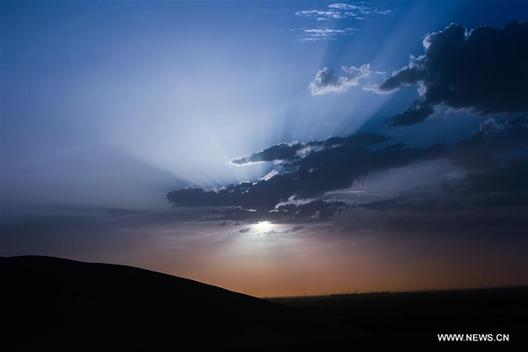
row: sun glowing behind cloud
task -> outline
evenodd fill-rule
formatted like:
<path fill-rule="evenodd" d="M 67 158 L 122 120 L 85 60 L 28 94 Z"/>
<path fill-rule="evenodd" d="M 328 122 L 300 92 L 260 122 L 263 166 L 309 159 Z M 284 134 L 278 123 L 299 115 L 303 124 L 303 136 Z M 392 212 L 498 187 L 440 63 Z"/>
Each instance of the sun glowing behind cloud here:
<path fill-rule="evenodd" d="M 257 233 L 259 234 L 263 234 L 268 233 L 272 231 L 276 228 L 276 225 L 269 221 L 260 221 L 255 224 L 251 225 L 252 230 Z"/>

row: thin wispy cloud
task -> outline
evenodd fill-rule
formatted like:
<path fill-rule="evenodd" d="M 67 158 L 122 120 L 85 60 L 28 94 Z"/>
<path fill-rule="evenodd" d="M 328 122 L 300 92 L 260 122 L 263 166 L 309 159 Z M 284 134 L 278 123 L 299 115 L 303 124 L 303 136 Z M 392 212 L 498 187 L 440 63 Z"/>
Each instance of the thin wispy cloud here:
<path fill-rule="evenodd" d="M 392 11 L 387 9 L 380 9 L 371 7 L 367 4 L 361 3 L 363 4 L 338 3 L 334 3 L 327 6 L 327 8 L 317 9 L 309 9 L 299 10 L 295 12 L 295 16 L 314 18 L 319 21 L 333 20 L 351 18 L 358 20 L 363 20 L 367 18 L 367 16 L 374 15 L 388 15 L 392 13 Z"/>
<path fill-rule="evenodd" d="M 328 22 L 336 23 L 339 20 L 366 20 L 369 16 L 378 15 L 388 15 L 392 13 L 392 10 L 380 9 L 374 8 L 363 2 L 359 4 L 341 3 L 334 3 L 329 5 L 325 8 L 302 9 L 295 12 L 295 16 L 316 20 L 323 23 Z M 358 29 L 350 26 L 344 27 L 338 27 L 335 25 L 331 26 L 317 26 L 313 28 L 295 30 L 302 32 L 298 37 L 301 42 L 312 42 L 330 40 L 335 40 L 355 33 Z"/>
<path fill-rule="evenodd" d="M 301 41 L 312 41 L 331 40 L 335 40 L 340 37 L 350 35 L 357 31 L 357 29 L 350 27 L 339 29 L 333 28 L 323 27 L 321 28 L 317 28 L 303 29 L 299 37 Z"/>
<path fill-rule="evenodd" d="M 294 13 L 298 16 L 305 17 L 314 17 L 318 20 L 336 19 L 340 19 L 345 17 L 344 13 L 342 11 L 332 10 L 317 10 L 311 9 L 313 10 L 303 10 L 297 11 Z"/>

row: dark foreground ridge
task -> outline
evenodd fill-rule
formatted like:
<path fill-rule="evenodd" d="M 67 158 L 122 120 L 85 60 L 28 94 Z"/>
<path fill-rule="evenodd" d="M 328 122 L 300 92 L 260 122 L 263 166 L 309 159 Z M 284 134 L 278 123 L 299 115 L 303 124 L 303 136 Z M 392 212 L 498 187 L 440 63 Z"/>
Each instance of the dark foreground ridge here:
<path fill-rule="evenodd" d="M 70 260 L 37 256 L 0 258 L 2 320 L 8 323 L 8 330 L 3 330 L 10 343 L 24 350 L 60 349 L 73 351 L 84 350 L 94 351 L 107 350 L 149 351 L 168 350 L 229 350 L 236 348 L 246 350 L 300 347 L 311 345 L 329 346 L 346 343 L 360 335 L 356 331 L 339 332 L 339 327 L 325 321 L 309 319 L 308 314 L 278 304 L 190 280 L 137 268 L 118 265 L 79 262 Z"/>
<path fill-rule="evenodd" d="M 9 328 L 3 330 L 2 343 L 14 345 L 20 350 L 55 350 L 86 351 L 113 350 L 141 351 L 178 350 L 188 351 L 209 350 L 319 350 L 323 351 L 350 350 L 364 344 L 393 344 L 401 342 L 407 344 L 438 344 L 436 333 L 505 333 L 510 335 L 511 344 L 525 343 L 528 330 L 528 291 L 527 287 L 449 291 L 286 298 L 263 300 L 190 280 L 141 269 L 118 265 L 87 263 L 48 257 L 25 256 L 21 257 L 0 258 L 0 275 L 2 282 L 0 293 L 2 318 Z"/>

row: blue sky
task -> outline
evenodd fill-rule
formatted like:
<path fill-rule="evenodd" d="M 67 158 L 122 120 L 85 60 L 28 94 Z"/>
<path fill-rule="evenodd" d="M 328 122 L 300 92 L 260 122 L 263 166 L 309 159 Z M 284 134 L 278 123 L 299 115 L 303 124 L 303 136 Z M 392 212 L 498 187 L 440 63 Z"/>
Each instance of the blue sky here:
<path fill-rule="evenodd" d="M 348 134 L 359 129 L 381 130 L 386 128 L 380 121 L 402 109 L 418 95 L 414 89 L 383 97 L 353 86 L 344 94 L 312 96 L 307 88 L 316 71 L 323 67 L 358 66 L 369 62 L 373 70 L 389 73 L 405 65 L 410 54 L 420 55 L 424 35 L 441 29 L 452 21 L 471 27 L 482 24 L 501 25 L 518 17 L 521 10 L 526 10 L 521 2 L 501 7 L 500 2 L 436 1 L 399 1 L 355 3 L 371 12 L 348 15 L 330 2 L 188 2 L 180 1 L 158 2 L 50 2 L 2 1 L 2 168 L 4 198 L 12 202 L 65 203 L 144 208 L 165 206 L 163 194 L 175 186 L 187 184 L 209 187 L 262 176 L 263 165 L 243 169 L 227 164 L 230 159 L 256 151 L 278 142 L 304 141 Z M 420 143 L 447 139 L 439 130 L 450 129 L 451 121 L 436 120 L 434 130 L 425 125 L 403 131 L 388 132 L 406 141 Z M 338 11 L 338 19 L 306 15 L 310 11 Z M 455 122 L 475 128 L 476 121 Z M 322 37 L 315 36 L 321 30 L 330 34 Z"/>

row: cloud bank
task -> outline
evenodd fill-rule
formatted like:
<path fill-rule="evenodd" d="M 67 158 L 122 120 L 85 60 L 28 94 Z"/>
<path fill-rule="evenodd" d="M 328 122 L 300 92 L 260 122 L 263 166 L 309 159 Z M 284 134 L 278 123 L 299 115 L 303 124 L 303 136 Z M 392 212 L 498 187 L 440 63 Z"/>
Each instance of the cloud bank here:
<path fill-rule="evenodd" d="M 167 197 L 170 202 L 177 206 L 205 207 L 210 206 L 236 206 L 246 209 L 252 209 L 257 214 L 264 212 L 272 212 L 294 216 L 304 212 L 314 213 L 316 207 L 320 213 L 339 210 L 334 203 L 330 204 L 320 198 L 328 191 L 350 187 L 355 179 L 372 171 L 405 165 L 417 160 L 439 157 L 445 153 L 445 147 L 435 146 L 428 148 L 415 148 L 396 143 L 390 143 L 386 136 L 367 134 L 355 134 L 347 137 L 333 137 L 326 140 L 301 143 L 276 145 L 247 157 L 236 159 L 232 162 L 242 165 L 258 161 L 281 161 L 280 172 L 276 172 L 270 177 L 265 177 L 253 182 L 245 182 L 230 185 L 218 190 L 205 190 L 198 188 L 181 189 L 169 193 Z M 292 203 L 291 199 L 312 199 L 312 202 Z"/>
<path fill-rule="evenodd" d="M 186 207 L 232 207 L 220 213 L 225 217 L 242 220 L 253 217 L 277 218 L 294 220 L 302 218 L 323 219 L 342 212 L 350 206 L 358 206 L 379 210 L 402 209 L 429 210 L 498 206 L 528 206 L 528 189 L 525 182 L 528 169 L 528 122 L 523 119 L 512 120 L 502 123 L 489 119 L 483 122 L 478 131 L 470 138 L 451 145 L 435 145 L 427 147 L 414 147 L 393 141 L 385 135 L 355 133 L 346 137 L 334 137 L 323 140 L 274 145 L 246 157 L 235 159 L 233 163 L 242 166 L 256 162 L 271 162 L 278 163 L 271 173 L 253 182 L 244 182 L 213 190 L 194 188 L 179 189 L 168 193 L 167 198 L 172 205 Z M 356 198 L 355 184 L 375 174 L 393 178 L 402 173 L 388 171 L 399 168 L 421 164 L 429 167 L 423 177 L 432 177 L 430 186 L 425 180 L 413 180 L 414 173 L 409 171 L 406 178 L 383 181 L 383 177 L 376 176 L 377 181 L 400 189 L 378 195 L 368 196 L 369 189 L 360 189 Z M 438 171 L 449 173 L 437 179 L 434 171 L 435 165 L 443 165 Z M 414 188 L 412 184 L 428 184 L 427 190 Z M 346 198 L 335 196 L 338 194 L 349 194 Z M 438 163 L 422 164 L 429 161 L 438 161 Z M 437 181 L 445 177 L 447 182 Z"/>

